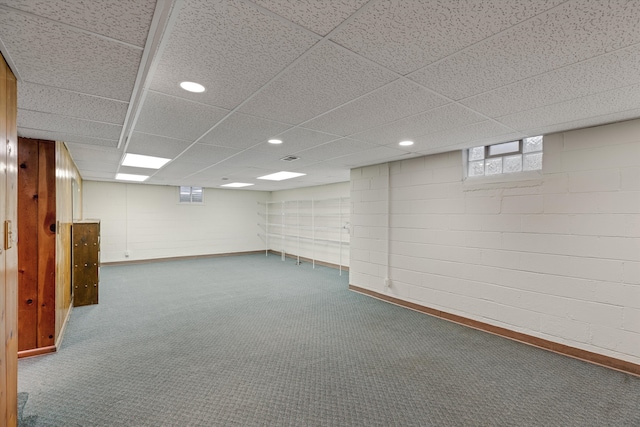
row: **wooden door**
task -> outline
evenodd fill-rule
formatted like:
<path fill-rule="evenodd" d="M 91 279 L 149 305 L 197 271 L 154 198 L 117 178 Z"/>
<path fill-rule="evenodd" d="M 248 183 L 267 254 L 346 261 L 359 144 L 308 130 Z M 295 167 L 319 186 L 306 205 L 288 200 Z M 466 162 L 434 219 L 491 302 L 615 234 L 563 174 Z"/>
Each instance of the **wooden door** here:
<path fill-rule="evenodd" d="M 17 426 L 17 353 L 18 349 L 17 314 L 18 263 L 17 242 L 17 83 L 13 74 L 2 57 L 0 55 L 0 165 L 4 166 L 0 171 L 0 342 L 2 346 L 0 350 L 0 425 L 12 427 Z"/>

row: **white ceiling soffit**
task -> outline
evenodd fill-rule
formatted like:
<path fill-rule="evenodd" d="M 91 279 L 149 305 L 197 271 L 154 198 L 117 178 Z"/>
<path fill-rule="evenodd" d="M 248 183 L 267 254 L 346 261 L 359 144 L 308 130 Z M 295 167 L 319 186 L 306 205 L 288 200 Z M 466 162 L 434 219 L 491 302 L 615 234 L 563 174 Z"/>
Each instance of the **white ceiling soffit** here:
<path fill-rule="evenodd" d="M 20 136 L 65 141 L 84 179 L 114 181 L 117 172 L 151 175 L 146 184 L 219 186 L 232 180 L 256 184 L 241 191 L 286 189 L 348 180 L 350 168 L 492 143 L 640 117 L 640 31 L 640 2 L 564 0 L 487 0 L 479 2 L 380 0 L 338 0 L 327 2 L 288 0 L 112 0 L 105 2 L 74 0 L 0 0 L 0 50 L 18 78 L 18 131 Z M 160 171 L 119 166 L 126 152 L 172 159 Z M 274 182 L 255 179 L 284 169 L 307 174 L 296 179 Z M 190 80 L 206 86 L 203 93 L 185 92 L 178 84 Z M 399 140 L 413 139 L 414 146 L 398 147 Z M 274 138 L 284 141 L 277 146 L 267 142 Z M 288 156 L 299 158 L 292 162 L 280 160 Z"/>

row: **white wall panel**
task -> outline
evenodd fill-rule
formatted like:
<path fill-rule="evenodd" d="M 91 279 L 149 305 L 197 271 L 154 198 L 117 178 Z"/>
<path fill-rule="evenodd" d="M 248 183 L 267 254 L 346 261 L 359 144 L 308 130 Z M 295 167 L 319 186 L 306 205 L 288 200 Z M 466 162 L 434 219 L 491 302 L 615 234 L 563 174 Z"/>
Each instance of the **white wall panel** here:
<path fill-rule="evenodd" d="M 268 196 L 268 192 L 231 190 L 205 189 L 205 203 L 201 205 L 179 204 L 177 187 L 85 181 L 84 185 L 83 210 L 86 218 L 99 218 L 101 222 L 101 262 L 109 262 L 252 251 L 263 249 L 263 243 L 257 235 L 256 212 L 258 202 L 264 202 Z M 128 250 L 129 257 L 124 256 Z"/>
<path fill-rule="evenodd" d="M 352 170 L 351 197 L 353 207 L 351 284 L 429 307 L 552 341 L 640 364 L 640 334 L 638 330 L 640 297 L 640 193 L 637 179 L 640 174 L 640 120 L 545 136 L 544 168 L 541 173 L 519 178 L 463 180 L 463 164 L 460 152 L 430 156 Z M 382 185 L 375 180 L 389 180 L 389 191 L 374 191 Z M 385 169 L 391 171 L 388 177 L 380 173 Z M 391 286 L 384 284 L 389 277 Z"/>

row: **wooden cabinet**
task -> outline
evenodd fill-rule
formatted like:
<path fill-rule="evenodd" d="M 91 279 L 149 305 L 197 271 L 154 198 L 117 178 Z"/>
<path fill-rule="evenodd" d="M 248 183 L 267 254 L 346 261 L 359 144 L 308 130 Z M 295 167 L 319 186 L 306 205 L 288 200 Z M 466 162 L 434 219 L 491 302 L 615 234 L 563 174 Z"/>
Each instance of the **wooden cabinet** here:
<path fill-rule="evenodd" d="M 100 227 L 100 222 L 96 220 L 86 220 L 84 221 L 74 222 L 72 227 L 73 243 L 73 252 L 72 256 L 73 260 L 73 294 L 74 306 L 78 306 L 94 304 L 98 304 L 99 276 Z"/>

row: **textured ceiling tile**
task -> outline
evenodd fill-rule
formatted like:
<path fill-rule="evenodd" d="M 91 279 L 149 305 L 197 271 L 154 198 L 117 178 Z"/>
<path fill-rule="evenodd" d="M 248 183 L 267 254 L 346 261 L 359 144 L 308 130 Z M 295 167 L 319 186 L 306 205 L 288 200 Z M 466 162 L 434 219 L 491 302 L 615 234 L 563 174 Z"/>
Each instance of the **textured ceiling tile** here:
<path fill-rule="evenodd" d="M 629 110 L 637 110 L 640 98 L 640 84 L 630 86 L 580 98 L 552 105 L 507 115 L 496 119 L 500 122 L 516 130 L 537 132 L 536 130 L 563 123 L 583 120 L 586 126 L 590 125 L 603 124 L 597 117 L 619 113 Z M 562 125 L 557 128 L 562 130 Z"/>
<path fill-rule="evenodd" d="M 151 88 L 158 91 L 229 109 L 233 108 L 258 89 L 319 40 L 304 30 L 299 30 L 283 24 L 276 18 L 265 14 L 252 6 L 236 0 L 225 1 L 185 0 L 154 76 Z M 207 88 L 206 92 L 199 94 L 187 93 L 177 85 L 184 80 L 198 82 Z"/>
<path fill-rule="evenodd" d="M 118 143 L 118 139 L 110 139 L 94 138 L 81 135 L 56 132 L 30 128 L 18 127 L 18 135 L 23 137 L 55 141 L 61 141 L 69 143 L 75 143 L 84 144 L 92 146 L 112 147 L 116 147 Z"/>
<path fill-rule="evenodd" d="M 354 153 L 377 148 L 380 146 L 373 144 L 347 138 L 343 138 L 338 140 L 330 142 L 302 151 L 296 153 L 297 156 L 314 159 L 322 161 Z"/>
<path fill-rule="evenodd" d="M 110 124 L 95 122 L 67 117 L 58 115 L 25 110 L 18 110 L 18 126 L 24 128 L 37 129 L 60 133 L 72 134 L 96 138 L 116 140 L 119 138 L 122 129 L 121 125 Z"/>
<path fill-rule="evenodd" d="M 338 165 L 333 162 L 329 160 L 328 161 L 320 162 L 314 164 L 306 167 L 305 170 L 310 176 L 319 177 L 330 177 L 339 179 L 335 182 L 345 181 L 349 181 L 350 177 L 350 168 L 346 166 Z"/>
<path fill-rule="evenodd" d="M 173 159 L 191 145 L 193 142 L 164 137 L 138 132 L 133 132 L 130 138 L 127 148 L 127 152 L 135 154 L 139 154 Z"/>
<path fill-rule="evenodd" d="M 68 29 L 58 24 L 4 10 L 0 17 L 0 37 L 17 68 L 22 80 L 125 101 L 129 101 L 135 81 L 142 51 Z"/>
<path fill-rule="evenodd" d="M 509 128 L 493 121 L 483 121 L 466 126 L 431 134 L 416 138 L 414 146 L 410 147 L 412 151 L 421 153 L 438 151 L 440 152 L 458 149 L 463 145 L 467 148 L 485 144 L 488 138 L 493 142 L 506 142 L 524 136 L 520 133 L 515 132 Z"/>
<path fill-rule="evenodd" d="M 223 147 L 201 144 L 195 144 L 179 157 L 177 158 L 182 162 L 186 162 L 208 166 L 222 161 L 240 152 L 239 150 Z"/>
<path fill-rule="evenodd" d="M 172 179 L 183 178 L 188 176 L 202 169 L 203 167 L 201 164 L 181 161 L 179 159 L 172 162 L 165 166 L 152 176 L 155 178 L 159 178 Z"/>
<path fill-rule="evenodd" d="M 447 100 L 405 79 L 400 79 L 356 100 L 303 124 L 303 126 L 313 129 L 340 134 L 346 136 L 428 110 L 446 104 Z"/>
<path fill-rule="evenodd" d="M 129 43 L 140 47 L 144 46 L 155 9 L 156 0 L 105 0 L 97 1 L 67 0 L 0 0 L 0 3 L 20 10 L 46 17 L 53 20 Z"/>
<path fill-rule="evenodd" d="M 244 149 L 268 140 L 288 129 L 290 125 L 279 123 L 239 113 L 234 113 L 218 125 L 210 132 L 202 138 L 201 143 L 205 143 L 239 149 Z"/>
<path fill-rule="evenodd" d="M 629 85 L 640 82 L 640 45 L 620 50 L 585 61 L 562 68 L 479 95 L 461 101 L 461 103 L 475 110 L 491 117 L 495 117 L 548 105 Z"/>
<path fill-rule="evenodd" d="M 454 104 L 449 104 L 444 106 L 422 113 L 354 135 L 353 138 L 383 145 L 394 144 L 406 139 L 414 139 L 421 136 L 486 120 L 485 118 L 461 106 Z"/>
<path fill-rule="evenodd" d="M 115 178 L 115 174 L 118 167 L 118 162 L 116 161 L 107 162 L 102 160 L 98 161 L 93 161 L 75 160 L 75 163 L 83 177 L 85 171 L 103 172 L 108 172 L 112 174 L 110 178 Z"/>
<path fill-rule="evenodd" d="M 86 95 L 55 88 L 19 81 L 18 86 L 18 108 L 22 109 L 56 114 L 61 113 L 65 116 L 117 124 L 123 124 L 129 103 L 94 96 Z"/>
<path fill-rule="evenodd" d="M 552 133 L 584 128 L 607 124 L 629 120 L 640 118 L 640 108 L 628 110 L 585 119 L 581 119 L 547 126 L 524 130 L 523 133 L 524 133 L 530 136 L 537 135 L 544 135 Z"/>
<path fill-rule="evenodd" d="M 331 39 L 351 50 L 404 75 L 447 56 L 559 4 L 563 0 L 534 1 L 498 0 L 470 1 L 450 1 L 446 0 L 428 1 L 385 0 L 375 3 Z"/>
<path fill-rule="evenodd" d="M 317 146 L 341 137 L 334 135 L 303 128 L 296 127 L 275 136 L 284 143 L 276 145 L 264 142 L 253 148 L 257 150 L 275 154 L 279 158 L 289 154 L 293 154 L 303 150 Z"/>
<path fill-rule="evenodd" d="M 65 143 L 73 159 L 78 160 L 94 162 L 103 160 L 111 164 L 118 163 L 122 156 L 122 152 L 114 148 L 90 146 L 85 144 L 73 143 Z"/>
<path fill-rule="evenodd" d="M 506 31 L 495 37 L 477 44 L 466 50 L 416 72 L 410 78 L 453 99 L 460 99 L 484 92 L 524 79 L 640 42 L 640 32 L 637 27 L 640 10 L 640 2 L 615 1 L 589 2 L 576 1 L 570 2 Z"/>
<path fill-rule="evenodd" d="M 257 4 L 270 10 L 290 21 L 302 26 L 314 32 L 323 36 L 327 34 L 368 1 L 366 0 L 336 0 L 328 1 L 306 0 L 252 0 Z"/>
<path fill-rule="evenodd" d="M 229 112 L 225 110 L 149 91 L 146 95 L 140 115 L 135 126 L 136 131 L 159 135 L 178 139 L 194 141 L 224 117 Z"/>
<path fill-rule="evenodd" d="M 357 167 L 401 159 L 411 154 L 410 152 L 394 148 L 381 146 L 376 148 L 347 155 L 330 160 L 336 164 L 351 167 Z"/>
<path fill-rule="evenodd" d="M 241 108 L 242 112 L 286 123 L 298 124 L 346 102 L 353 98 L 364 94 L 394 80 L 396 76 L 377 67 L 350 52 L 331 43 L 325 43 L 311 53 L 300 62 L 289 69 Z"/>

